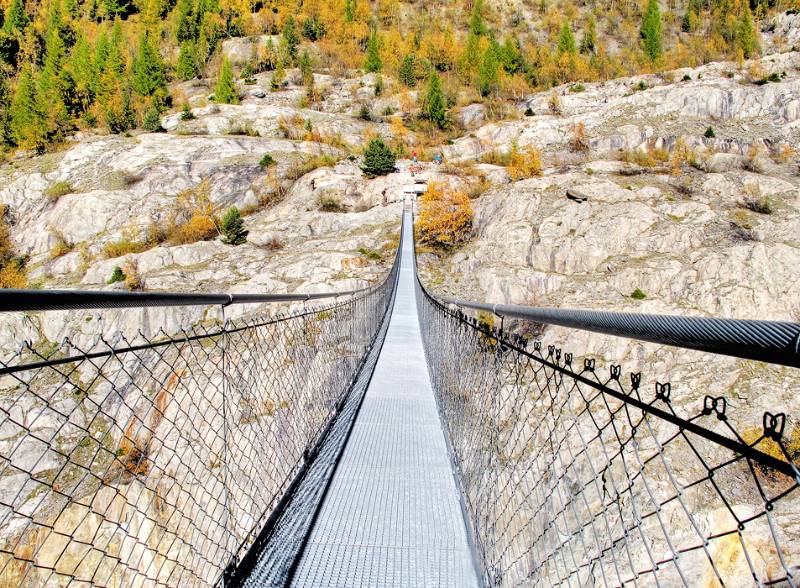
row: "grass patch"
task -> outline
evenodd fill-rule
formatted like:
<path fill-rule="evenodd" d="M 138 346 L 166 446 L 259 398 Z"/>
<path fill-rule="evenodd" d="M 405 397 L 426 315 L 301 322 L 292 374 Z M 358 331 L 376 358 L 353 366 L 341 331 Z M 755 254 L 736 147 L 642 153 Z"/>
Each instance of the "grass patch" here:
<path fill-rule="evenodd" d="M 368 259 L 372 261 L 383 261 L 383 255 L 379 252 L 375 250 L 367 248 L 362 246 L 358 248 L 358 252 L 362 255 Z"/>
<path fill-rule="evenodd" d="M 336 197 L 323 194 L 317 197 L 316 202 L 319 210 L 325 212 L 342 213 L 347 211 L 347 206 L 342 203 L 341 200 Z"/>
<path fill-rule="evenodd" d="M 330 154 L 324 154 L 322 155 L 317 155 L 291 166 L 287 172 L 286 177 L 291 180 L 296 180 L 316 169 L 323 167 L 331 167 L 337 164 L 341 158 Z"/>
<path fill-rule="evenodd" d="M 59 198 L 65 195 L 73 193 L 74 191 L 70 183 L 65 181 L 61 181 L 53 184 L 43 191 L 43 195 L 49 200 L 53 202 L 57 202 Z"/>

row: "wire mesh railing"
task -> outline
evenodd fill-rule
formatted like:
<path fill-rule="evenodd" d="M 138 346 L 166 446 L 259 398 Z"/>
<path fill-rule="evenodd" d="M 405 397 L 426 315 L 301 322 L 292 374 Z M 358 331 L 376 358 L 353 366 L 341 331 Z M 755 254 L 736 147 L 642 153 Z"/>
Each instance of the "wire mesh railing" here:
<path fill-rule="evenodd" d="M 487 584 L 494 586 L 696 586 L 797 585 L 800 581 L 800 470 L 800 432 L 789 433 L 786 415 L 766 413 L 756 427 L 744 433 L 732 425 L 726 398 L 706 396 L 698 413 L 684 414 L 666 382 L 644 383 L 639 372 L 624 377 L 618 364 L 602 375 L 591 358 L 578 364 L 571 353 L 508 333 L 485 320 L 467 315 L 464 308 L 429 294 L 418 280 L 419 313 L 431 380 L 462 488 L 467 519 Z M 774 343 L 786 351 L 775 361 L 797 366 L 797 354 L 788 348 L 799 341 L 800 325 L 782 323 L 789 335 Z M 496 305 L 471 305 L 499 312 Z"/>
<path fill-rule="evenodd" d="M 89 346 L 79 348 L 69 340 L 46 352 L 29 343 L 0 363 L 0 586 L 100 585 L 107 586 L 207 586 L 224 582 L 305 469 L 317 445 L 344 404 L 389 311 L 399 269 L 396 261 L 386 279 L 379 285 L 304 307 L 201 326 L 172 335 L 98 338 Z M 254 302 L 248 297 L 233 299 L 225 295 L 217 303 Z M 182 303 L 179 297 L 154 304 Z M 71 299 L 71 309 L 83 303 Z M 125 299 L 123 307 L 138 303 Z"/>

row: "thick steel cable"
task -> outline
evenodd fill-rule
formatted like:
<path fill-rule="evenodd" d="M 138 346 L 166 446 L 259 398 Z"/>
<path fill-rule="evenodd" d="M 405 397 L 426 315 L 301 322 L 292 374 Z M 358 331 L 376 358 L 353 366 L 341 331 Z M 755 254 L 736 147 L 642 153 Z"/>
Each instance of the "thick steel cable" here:
<path fill-rule="evenodd" d="M 800 323 L 769 321 L 629 313 L 547 308 L 485 303 L 442 297 L 441 301 L 462 308 L 490 312 L 502 317 L 509 317 L 678 347 L 796 367 L 800 367 Z"/>

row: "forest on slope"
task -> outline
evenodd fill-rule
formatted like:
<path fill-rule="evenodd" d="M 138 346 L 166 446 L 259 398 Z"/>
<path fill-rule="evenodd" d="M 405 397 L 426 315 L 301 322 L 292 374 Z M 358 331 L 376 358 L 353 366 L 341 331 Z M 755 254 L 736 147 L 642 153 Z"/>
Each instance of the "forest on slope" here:
<path fill-rule="evenodd" d="M 146 0 L 12 0 L 3 4 L 0 38 L 0 135 L 5 148 L 43 150 L 77 129 L 100 128 L 116 134 L 138 127 L 158 131 L 160 115 L 167 109 L 181 107 L 181 98 L 170 89 L 170 82 L 201 77 L 218 79 L 217 102 L 236 102 L 233 75 L 245 78 L 261 71 L 278 70 L 275 85 L 288 67 L 343 76 L 356 69 L 385 73 L 412 87 L 435 71 L 442 75 L 446 97 L 450 98 L 467 89 L 485 100 L 519 99 L 528 91 L 573 81 L 592 81 L 699 64 L 720 59 L 742 60 L 759 54 L 758 23 L 775 12 L 800 9 L 799 0 L 670 0 L 660 5 L 658 1 L 604 0 L 589 2 L 526 0 L 501 3 L 466 0 L 403 2 L 399 0 Z M 227 38 L 263 34 L 275 36 L 255 53 L 240 73 L 220 57 L 220 44 Z"/>

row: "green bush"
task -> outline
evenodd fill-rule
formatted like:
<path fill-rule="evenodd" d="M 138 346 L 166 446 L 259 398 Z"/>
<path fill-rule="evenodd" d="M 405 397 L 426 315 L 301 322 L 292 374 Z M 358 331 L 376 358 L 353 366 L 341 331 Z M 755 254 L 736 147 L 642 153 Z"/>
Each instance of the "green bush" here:
<path fill-rule="evenodd" d="M 161 124 L 159 109 L 154 105 L 145 111 L 142 123 L 142 129 L 152 132 L 163 132 L 164 130 Z"/>
<path fill-rule="evenodd" d="M 631 293 L 630 297 L 636 300 L 642 300 L 646 298 L 646 295 L 641 289 L 637 288 Z"/>
<path fill-rule="evenodd" d="M 272 166 L 277 164 L 276 160 L 269 153 L 265 153 L 259 161 L 259 165 L 264 168 Z"/>
<path fill-rule="evenodd" d="M 240 245 L 246 242 L 246 238 L 249 232 L 244 227 L 244 222 L 237 207 L 233 206 L 227 211 L 222 220 L 221 227 L 223 235 L 223 243 L 230 245 Z"/>
<path fill-rule="evenodd" d="M 187 102 L 183 107 L 180 118 L 183 121 L 187 121 L 195 119 L 195 117 Z"/>
<path fill-rule="evenodd" d="M 378 176 L 385 175 L 393 172 L 395 168 L 396 157 L 394 152 L 379 138 L 375 138 L 370 141 L 364 153 L 364 161 L 361 170 L 370 178 L 374 178 Z"/>
<path fill-rule="evenodd" d="M 115 266 L 111 276 L 107 283 L 112 284 L 117 282 L 124 281 L 126 276 L 120 266 Z"/>
<path fill-rule="evenodd" d="M 714 127 L 708 126 L 704 133 L 704 137 L 709 138 L 714 138 L 715 136 L 715 132 L 713 128 Z"/>

